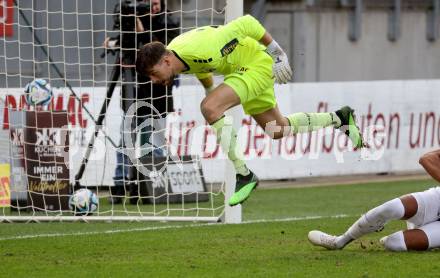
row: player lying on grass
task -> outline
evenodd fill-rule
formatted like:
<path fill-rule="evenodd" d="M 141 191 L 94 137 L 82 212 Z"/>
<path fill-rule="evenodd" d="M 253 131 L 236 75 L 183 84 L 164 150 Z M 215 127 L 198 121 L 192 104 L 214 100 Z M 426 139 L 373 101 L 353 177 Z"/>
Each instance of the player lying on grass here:
<path fill-rule="evenodd" d="M 279 139 L 291 133 L 307 132 L 330 126 L 343 129 L 352 141 L 355 147 L 363 146 L 362 137 L 355 123 L 353 111 L 350 107 L 346 106 L 335 112 L 327 113 L 296 113 L 284 116 L 280 113 L 274 94 L 274 79 L 279 83 L 286 83 L 291 79 L 292 73 L 287 56 L 278 44 L 257 20 L 249 15 L 245 15 L 223 26 L 214 27 L 208 26 L 198 28 L 182 34 L 174 39 L 166 46 L 159 42 L 148 43 L 141 48 L 137 56 L 136 69 L 140 74 L 148 75 L 153 82 L 171 86 L 177 74 L 195 74 L 206 90 L 206 96 L 202 101 L 200 105 L 203 116 L 216 132 L 218 140 L 229 159 L 233 162 L 236 172 L 236 186 L 234 195 L 228 200 L 231 206 L 239 204 L 248 198 L 252 190 L 257 186 L 258 182 L 257 176 L 248 169 L 237 147 L 237 137 L 236 132 L 232 126 L 232 120 L 224 115 L 225 111 L 232 107 L 241 104 L 246 114 L 251 115 L 260 126 L 274 139 Z M 212 72 L 224 75 L 224 83 L 214 88 Z"/>
<path fill-rule="evenodd" d="M 308 237 L 312 244 L 324 247 L 332 250 L 341 249 L 354 240 L 366 234 L 382 230 L 387 222 L 391 220 L 406 220 L 408 229 L 403 231 L 399 231 L 387 236 L 383 237 L 380 241 L 386 249 L 393 251 L 422 250 L 426 250 L 440 247 L 440 187 L 434 187 L 423 192 L 412 193 L 392 200 L 372 209 L 362 216 L 341 236 L 333 236 L 320 231 L 313 231 L 309 232 Z M 426 154 L 421 157 L 419 162 L 434 179 L 440 182 L 440 149 Z"/>

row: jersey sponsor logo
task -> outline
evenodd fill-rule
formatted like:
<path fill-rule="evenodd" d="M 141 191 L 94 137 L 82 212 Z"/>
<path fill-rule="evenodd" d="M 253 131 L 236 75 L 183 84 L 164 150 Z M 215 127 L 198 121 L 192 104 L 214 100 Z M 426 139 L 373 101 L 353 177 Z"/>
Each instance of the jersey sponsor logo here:
<path fill-rule="evenodd" d="M 238 67 L 236 73 L 242 75 L 244 75 L 242 74 L 248 71 L 248 68 L 244 67 Z"/>
<path fill-rule="evenodd" d="M 220 50 L 222 57 L 231 53 L 235 49 L 238 44 L 238 40 L 235 38 L 229 42 Z"/>

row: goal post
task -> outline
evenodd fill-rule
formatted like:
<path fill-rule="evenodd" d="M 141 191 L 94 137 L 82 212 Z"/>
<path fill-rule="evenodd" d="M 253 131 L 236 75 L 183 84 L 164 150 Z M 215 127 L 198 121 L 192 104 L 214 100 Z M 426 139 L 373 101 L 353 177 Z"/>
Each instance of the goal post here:
<path fill-rule="evenodd" d="M 0 37 L 3 30 L 3 36 L 0 42 L 0 67 L 4 73 L 0 78 L 0 151 L 4 154 L 0 159 L 0 222 L 81 221 L 186 221 L 241 223 L 241 206 L 229 207 L 226 202 L 235 190 L 235 170 L 215 142 L 215 136 L 198 111 L 198 103 L 204 98 L 204 91 L 194 77 L 179 75 L 177 85 L 169 91 L 174 103 L 172 109 L 168 109 L 171 102 L 166 102 L 166 116 L 149 106 L 148 115 L 137 112 L 162 97 L 152 94 L 140 99 L 134 89 L 139 86 L 152 87 L 151 82 L 139 78 L 134 71 L 133 64 L 124 60 L 123 54 L 119 60 L 114 53 L 130 53 L 137 48 L 138 36 L 130 37 L 136 44 L 116 45 L 105 55 L 104 41 L 108 37 L 116 37 L 123 32 L 130 34 L 135 32 L 126 29 L 137 24 L 128 12 L 121 11 L 124 0 L 96 1 L 67 0 L 55 1 L 34 1 L 15 0 L 3 2 L 4 15 L 8 15 L 0 26 Z M 168 43 L 174 30 L 180 33 L 205 25 L 217 25 L 227 23 L 243 14 L 243 0 L 201 1 L 164 0 L 166 9 L 157 13 L 164 18 L 165 29 L 143 30 L 148 37 L 161 36 Z M 78 188 L 88 188 L 99 196 L 98 210 L 87 216 L 74 215 L 68 206 L 68 199 Z M 25 85 L 38 78 L 47 80 L 52 87 L 53 97 L 48 105 L 35 107 L 28 105 L 24 93 Z M 240 107 L 227 112 L 235 119 L 234 126 L 238 128 L 243 115 Z M 155 19 L 149 15 L 146 25 L 154 27 Z M 136 14 L 145 8 L 135 4 L 132 8 Z M 168 27 L 170 18 L 177 22 L 177 26 Z M 56 117 L 62 118 L 65 124 L 57 124 Z M 147 5 L 149 14 L 153 13 L 153 5 Z M 134 106 L 135 112 L 127 113 Z M 158 120 L 154 113 L 162 115 Z M 216 77 L 216 84 L 222 81 Z"/>
<path fill-rule="evenodd" d="M 241 205 L 237 205 L 233 207 L 228 206 L 227 201 L 233 194 L 235 189 L 235 171 L 232 164 L 228 161 L 226 161 L 225 170 L 226 174 L 225 183 L 225 206 L 224 217 L 221 219 L 226 223 L 240 223 L 242 220 L 242 210 Z M 231 21 L 243 15 L 243 1 L 226 0 L 226 8 L 225 19 L 226 23 Z M 241 107 L 234 107 L 227 112 L 234 120 L 233 127 L 239 130 L 241 122 L 237 119 L 241 119 L 243 114 Z"/>

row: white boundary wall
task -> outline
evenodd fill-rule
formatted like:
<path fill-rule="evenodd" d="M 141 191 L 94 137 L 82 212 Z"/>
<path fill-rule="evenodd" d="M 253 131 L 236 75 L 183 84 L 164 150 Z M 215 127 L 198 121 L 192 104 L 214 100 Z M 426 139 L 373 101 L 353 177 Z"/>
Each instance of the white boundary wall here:
<path fill-rule="evenodd" d="M 421 169 L 418 163 L 419 156 L 429 150 L 440 148 L 440 80 L 415 80 L 410 81 L 341 82 L 327 83 L 305 83 L 282 85 L 275 88 L 280 109 L 283 113 L 300 112 L 316 112 L 333 111 L 344 105 L 349 105 L 356 109 L 359 124 L 363 130 L 372 125 L 380 126 L 373 138 L 376 142 L 372 151 L 352 151 L 350 143 L 346 146 L 346 137 L 337 131 L 334 138 L 331 128 L 318 132 L 296 136 L 290 136 L 278 141 L 270 141 L 248 116 L 243 116 L 239 135 L 249 166 L 263 179 L 281 179 L 310 176 L 345 175 L 367 173 L 412 171 Z M 199 104 L 205 94 L 202 87 L 195 86 L 182 86 L 174 90 L 176 112 L 168 117 L 167 132 L 172 152 L 180 154 L 196 154 L 202 156 L 205 177 L 208 182 L 219 182 L 224 178 L 224 156 L 215 144 L 215 136 L 205 124 L 200 112 Z M 69 110 L 72 133 L 71 138 L 71 179 L 76 174 L 86 145 L 93 131 L 92 122 L 74 99 L 69 102 L 68 90 L 54 89 L 54 106 Z M 115 163 L 115 149 L 100 136 L 98 140 L 81 184 L 111 184 Z M 119 133 L 122 113 L 119 107 L 119 92 L 116 91 L 110 105 L 105 124 L 105 129 L 115 142 L 119 141 Z M 96 116 L 100 109 L 105 96 L 105 88 L 84 88 L 73 88 L 82 98 L 85 104 Z M 0 108 L 0 149 L 3 161 L 7 157 L 9 140 L 4 122 L 5 110 Z M 20 107 L 20 97 L 23 89 L 0 89 L 0 104 L 15 102 L 15 107 Z"/>

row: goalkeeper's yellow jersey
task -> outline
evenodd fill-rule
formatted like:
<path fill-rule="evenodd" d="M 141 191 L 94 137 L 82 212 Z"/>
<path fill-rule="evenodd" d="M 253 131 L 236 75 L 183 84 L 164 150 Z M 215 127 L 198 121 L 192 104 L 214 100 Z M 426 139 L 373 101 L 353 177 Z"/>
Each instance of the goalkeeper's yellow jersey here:
<path fill-rule="evenodd" d="M 172 51 L 184 64 L 186 68 L 183 74 L 195 74 L 200 79 L 208 77 L 213 72 L 227 75 L 237 70 L 237 65 L 243 64 L 243 59 L 250 59 L 244 57 L 252 57 L 252 52 L 263 50 L 266 48 L 258 42 L 263 36 L 265 32 L 264 28 L 253 16 L 247 15 L 232 21 L 228 24 L 216 27 L 208 26 L 197 28 L 182 34 L 171 41 L 167 47 L 167 49 Z"/>

